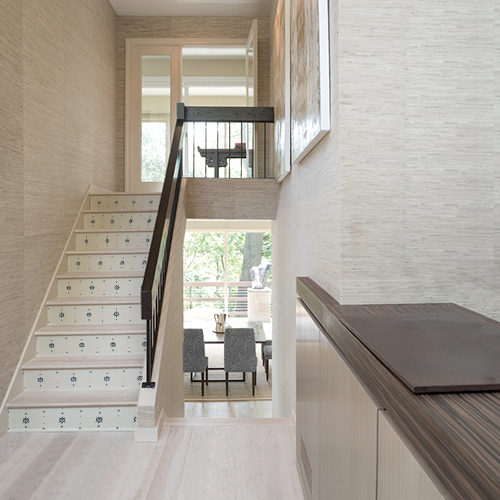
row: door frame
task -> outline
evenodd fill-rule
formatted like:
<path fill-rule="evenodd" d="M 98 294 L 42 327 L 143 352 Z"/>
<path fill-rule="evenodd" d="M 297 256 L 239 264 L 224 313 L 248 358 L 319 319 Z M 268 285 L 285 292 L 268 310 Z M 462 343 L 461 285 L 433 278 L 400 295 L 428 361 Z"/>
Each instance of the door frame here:
<path fill-rule="evenodd" d="M 175 113 L 176 103 L 183 102 L 182 81 L 182 47 L 187 45 L 200 46 L 240 46 L 245 47 L 247 43 L 247 38 L 213 39 L 197 38 L 127 38 L 125 42 L 126 53 L 125 58 L 126 65 L 125 70 L 125 192 L 137 191 L 159 193 L 163 183 L 143 183 L 143 186 L 135 187 L 133 181 L 134 165 L 141 165 L 141 159 L 142 131 L 141 127 L 142 101 L 142 69 L 137 59 L 144 55 L 171 55 L 171 130 L 174 130 L 176 118 Z M 168 47 L 173 53 L 165 52 Z"/>

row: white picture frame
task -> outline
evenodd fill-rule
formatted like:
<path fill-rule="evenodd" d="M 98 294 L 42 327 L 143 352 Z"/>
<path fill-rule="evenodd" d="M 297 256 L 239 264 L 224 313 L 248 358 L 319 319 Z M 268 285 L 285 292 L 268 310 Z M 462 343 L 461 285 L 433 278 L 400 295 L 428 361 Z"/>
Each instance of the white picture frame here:
<path fill-rule="evenodd" d="M 299 164 L 330 130 L 330 85 L 328 0 L 290 0 L 291 10 L 291 34 L 290 47 L 291 67 L 290 71 L 291 87 L 291 157 L 292 165 Z"/>
<path fill-rule="evenodd" d="M 275 123 L 275 156 L 274 160 L 277 182 L 281 182 L 291 171 L 291 142 L 290 138 L 291 130 L 290 69 L 290 0 L 279 0 L 276 14 L 274 32 L 274 93 Z"/>

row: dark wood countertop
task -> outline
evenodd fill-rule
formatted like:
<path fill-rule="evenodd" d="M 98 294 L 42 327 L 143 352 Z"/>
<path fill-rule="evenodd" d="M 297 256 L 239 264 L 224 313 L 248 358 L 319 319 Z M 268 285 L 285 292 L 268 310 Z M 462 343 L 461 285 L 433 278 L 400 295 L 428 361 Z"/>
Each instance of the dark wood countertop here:
<path fill-rule="evenodd" d="M 341 305 L 324 290 L 309 278 L 297 278 L 297 291 L 300 298 L 316 319 L 324 331 L 338 347 L 359 377 L 425 459 L 431 468 L 456 499 L 463 500 L 500 500 L 500 392 L 465 392 L 430 394 L 414 394 L 386 365 L 388 360 L 382 360 L 373 343 L 368 347 L 366 338 L 360 339 L 358 330 L 365 330 L 367 318 L 380 325 L 387 325 L 388 320 L 400 325 L 402 319 L 412 317 L 417 320 L 427 317 L 434 321 L 438 318 L 461 318 L 467 323 L 484 325 L 486 335 L 491 327 L 493 332 L 500 327 L 500 323 L 454 304 L 354 305 Z"/>

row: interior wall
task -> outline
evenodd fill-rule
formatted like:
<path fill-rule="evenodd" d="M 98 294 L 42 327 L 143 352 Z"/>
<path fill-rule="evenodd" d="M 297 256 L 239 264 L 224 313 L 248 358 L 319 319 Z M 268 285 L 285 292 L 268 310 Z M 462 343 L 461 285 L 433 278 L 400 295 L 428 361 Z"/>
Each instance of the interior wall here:
<path fill-rule="evenodd" d="M 117 140 L 117 160 L 120 178 L 120 185 L 124 189 L 125 169 L 125 42 L 126 38 L 202 38 L 206 39 L 221 38 L 247 38 L 253 21 L 252 17 L 160 17 L 118 16 L 118 42 L 117 69 L 118 73 Z M 259 57 L 258 76 L 259 106 L 269 106 L 269 18 L 258 18 L 258 43 Z"/>
<path fill-rule="evenodd" d="M 107 0 L 0 0 L 0 167 L 2 174 L 0 181 L 2 211 L 0 233 L 0 399 L 4 395 L 64 245 L 89 185 L 94 184 L 110 189 L 118 188 L 116 169 L 116 15 Z"/>
<path fill-rule="evenodd" d="M 309 276 L 335 297 L 340 296 L 340 261 L 341 257 L 340 236 L 340 199 L 341 181 L 339 137 L 338 32 L 337 1 L 330 1 L 330 50 L 331 72 L 331 131 L 298 166 L 293 167 L 291 173 L 280 183 L 277 215 L 273 230 L 273 345 L 277 345 L 273 352 L 273 417 L 290 417 L 296 401 L 295 373 L 296 369 L 295 326 L 296 276 Z M 271 12 L 275 13 L 279 0 L 275 0 Z M 274 28 L 274 14 L 270 20 L 270 30 Z M 271 40 L 277 40 L 273 33 Z"/>
<path fill-rule="evenodd" d="M 27 323 L 24 316 L 24 256 L 23 233 L 24 208 L 23 169 L 23 74 L 22 55 L 23 51 L 22 36 L 22 3 L 15 0 L 0 0 L 0 89 L 0 211 L 2 215 L 0 221 L 0 400 L 4 395 L 25 340 Z"/>
<path fill-rule="evenodd" d="M 465 1 L 433 0 L 418 4 L 408 1 L 380 5 L 364 0 L 340 3 L 340 57 L 342 180 L 342 252 L 342 303 L 411 302 L 454 302 L 500 320 L 500 271 L 499 267 L 500 219 L 499 203 L 500 173 L 500 13 L 496 0 L 480 0 L 472 5 Z"/>
<path fill-rule="evenodd" d="M 309 276 L 342 303 L 455 302 L 500 320 L 499 232 L 500 126 L 500 14 L 493 0 L 481 0 L 472 6 L 466 2 L 434 0 L 417 5 L 407 0 L 383 4 L 362 0 L 357 2 L 329 1 L 332 92 L 332 129 L 328 136 L 302 161 L 280 185 L 278 214 L 273 235 L 275 262 L 273 273 L 275 343 L 279 343 L 273 366 L 273 384 L 279 397 L 273 408 L 275 416 L 289 416 L 295 406 L 295 276 Z"/>

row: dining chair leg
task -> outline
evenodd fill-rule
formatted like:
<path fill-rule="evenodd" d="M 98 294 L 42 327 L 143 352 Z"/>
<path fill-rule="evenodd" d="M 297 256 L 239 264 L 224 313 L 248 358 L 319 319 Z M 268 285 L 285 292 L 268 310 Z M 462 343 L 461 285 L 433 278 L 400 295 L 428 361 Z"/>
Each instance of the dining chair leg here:
<path fill-rule="evenodd" d="M 243 372 L 242 373 L 243 382 L 245 382 L 246 378 L 246 374 L 247 373 Z"/>
<path fill-rule="evenodd" d="M 201 389 L 202 397 L 204 397 L 204 390 L 205 382 L 204 377 L 205 379 L 205 374 L 203 370 L 201 373 Z"/>
<path fill-rule="evenodd" d="M 266 380 L 269 380 L 269 361 L 267 358 L 265 361 L 265 366 Z"/>
<path fill-rule="evenodd" d="M 253 372 L 252 373 L 252 395 L 254 398 L 255 394 L 256 376 L 256 371 L 255 371 Z"/>
<path fill-rule="evenodd" d="M 229 372 L 226 372 L 226 397 L 228 397 L 228 392 L 229 382 L 228 384 L 229 378 Z"/>

